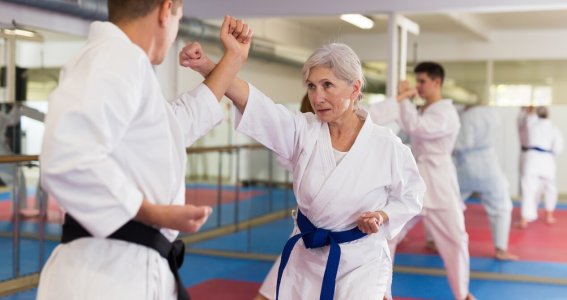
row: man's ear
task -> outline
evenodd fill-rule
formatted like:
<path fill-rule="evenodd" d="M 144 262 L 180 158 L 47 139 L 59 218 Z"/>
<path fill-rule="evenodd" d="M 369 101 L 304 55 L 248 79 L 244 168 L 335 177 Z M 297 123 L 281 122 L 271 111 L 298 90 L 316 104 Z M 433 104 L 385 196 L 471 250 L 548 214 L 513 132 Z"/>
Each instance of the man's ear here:
<path fill-rule="evenodd" d="M 443 83 L 442 82 L 441 78 L 439 77 L 435 78 L 434 80 L 439 88 L 442 88 Z"/>
<path fill-rule="evenodd" d="M 158 15 L 159 19 L 159 24 L 162 28 L 163 27 L 167 24 L 172 15 L 173 1 L 171 0 L 167 0 L 162 2 L 162 3 L 159 7 Z"/>

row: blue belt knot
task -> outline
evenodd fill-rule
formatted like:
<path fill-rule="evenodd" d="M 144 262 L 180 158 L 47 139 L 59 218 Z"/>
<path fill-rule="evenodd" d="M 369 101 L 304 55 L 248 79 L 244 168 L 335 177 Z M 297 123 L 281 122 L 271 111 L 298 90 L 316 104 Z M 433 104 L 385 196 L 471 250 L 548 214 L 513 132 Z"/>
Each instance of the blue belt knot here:
<path fill-rule="evenodd" d="M 334 299 L 335 282 L 341 255 L 341 250 L 339 244 L 356 240 L 367 235 L 362 232 L 356 227 L 346 231 L 334 232 L 326 229 L 318 228 L 311 223 L 308 218 L 303 215 L 298 209 L 297 218 L 297 224 L 301 233 L 291 237 L 285 245 L 282 252 L 280 264 L 278 271 L 276 295 L 276 299 L 279 299 L 279 291 L 282 275 L 294 246 L 299 239 L 302 238 L 306 248 L 310 249 L 324 247 L 330 244 L 330 249 L 322 284 L 320 300 L 330 300 Z"/>

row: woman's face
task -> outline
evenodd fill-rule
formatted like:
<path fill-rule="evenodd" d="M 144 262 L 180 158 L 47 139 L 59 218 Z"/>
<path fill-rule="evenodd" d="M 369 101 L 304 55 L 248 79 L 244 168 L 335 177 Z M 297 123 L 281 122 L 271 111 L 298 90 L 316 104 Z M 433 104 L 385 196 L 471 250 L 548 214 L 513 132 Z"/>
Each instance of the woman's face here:
<path fill-rule="evenodd" d="M 345 116 L 347 112 L 352 112 L 355 100 L 360 92 L 360 82 L 358 81 L 351 85 L 345 81 L 336 77 L 332 69 L 323 67 L 313 67 L 310 71 L 309 75 L 306 81 L 308 96 L 315 113 L 322 122 L 331 122 L 340 121 Z"/>

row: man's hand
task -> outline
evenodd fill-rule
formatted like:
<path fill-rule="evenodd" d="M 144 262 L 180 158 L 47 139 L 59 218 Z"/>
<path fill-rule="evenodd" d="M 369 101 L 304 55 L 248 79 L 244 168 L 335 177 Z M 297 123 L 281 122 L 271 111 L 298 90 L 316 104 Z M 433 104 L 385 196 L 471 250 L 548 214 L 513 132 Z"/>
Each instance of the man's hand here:
<path fill-rule="evenodd" d="M 135 220 L 142 222 L 146 224 L 161 228 L 165 228 L 192 233 L 198 231 L 203 224 L 205 223 L 212 211 L 212 208 L 208 206 L 180 205 L 157 205 L 144 200 L 135 218 Z"/>
<path fill-rule="evenodd" d="M 188 42 L 184 48 L 180 51 L 179 56 L 179 64 L 184 67 L 188 67 L 200 73 L 203 77 L 207 77 L 210 72 L 214 69 L 215 63 L 210 60 L 205 54 L 201 46 L 198 42 Z"/>
<path fill-rule="evenodd" d="M 252 30 L 242 20 L 226 15 L 221 28 L 220 37 L 221 41 L 225 49 L 225 54 L 233 56 L 233 58 L 238 59 L 244 62 L 248 56 L 253 34 Z"/>
<path fill-rule="evenodd" d="M 416 89 L 411 88 L 408 81 L 404 80 L 405 81 L 400 81 L 398 84 L 398 90 L 397 101 L 400 102 L 406 99 L 410 99 L 415 97 L 417 93 Z"/>

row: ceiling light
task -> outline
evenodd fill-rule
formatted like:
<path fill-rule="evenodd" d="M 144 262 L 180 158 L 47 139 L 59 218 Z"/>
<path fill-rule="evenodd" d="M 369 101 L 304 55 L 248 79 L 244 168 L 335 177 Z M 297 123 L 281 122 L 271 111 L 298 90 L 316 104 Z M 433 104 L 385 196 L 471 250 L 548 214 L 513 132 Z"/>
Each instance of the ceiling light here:
<path fill-rule="evenodd" d="M 25 29 L 17 28 L 15 22 L 10 28 L 4 25 L 5 24 L 0 24 L 0 38 L 32 41 L 43 42 L 43 36 L 37 32 L 30 30 Z"/>
<path fill-rule="evenodd" d="M 19 36 L 26 37 L 34 37 L 35 35 L 35 33 L 31 31 L 18 29 L 4 29 L 4 33 L 7 35 Z"/>
<path fill-rule="evenodd" d="M 374 25 L 374 21 L 370 18 L 369 17 L 358 14 L 344 14 L 340 16 L 340 19 L 356 26 L 363 29 L 371 29 Z"/>

